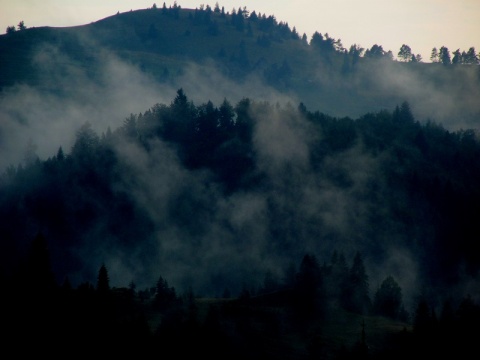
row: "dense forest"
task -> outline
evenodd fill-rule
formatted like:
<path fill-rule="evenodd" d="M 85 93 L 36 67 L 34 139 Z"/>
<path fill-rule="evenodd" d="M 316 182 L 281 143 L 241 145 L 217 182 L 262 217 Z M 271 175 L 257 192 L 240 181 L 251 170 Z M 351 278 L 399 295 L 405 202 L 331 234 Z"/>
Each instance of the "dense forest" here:
<path fill-rule="evenodd" d="M 207 356 L 213 359 L 402 359 L 414 356 L 430 357 L 435 356 L 467 357 L 475 350 L 475 341 L 478 335 L 477 325 L 480 318 L 480 307 L 469 295 L 457 303 L 448 298 L 441 304 L 439 315 L 424 297 L 418 298 L 414 311 L 408 315 L 403 305 L 401 289 L 393 277 L 387 276 L 371 299 L 368 293 L 368 280 L 361 254 L 357 252 L 350 267 L 342 253 L 335 252 L 328 263 L 320 265 L 315 255 L 306 254 L 301 261 L 280 283 L 267 276 L 255 295 L 246 288 L 235 298 L 226 291 L 221 298 L 212 299 L 198 298 L 191 289 L 180 295 L 161 275 L 151 288 L 139 291 L 133 282 L 126 287 L 111 287 L 108 270 L 104 264 L 100 265 L 95 283 L 85 282 L 74 288 L 67 278 L 60 286 L 55 282 L 51 267 L 46 239 L 39 233 L 32 242 L 25 261 L 14 277 L 3 282 L 1 301 L 4 352 L 14 351 L 18 355 L 31 354 L 32 348 L 18 346 L 18 342 L 35 345 L 35 353 L 59 356 L 74 349 L 77 355 L 85 356 L 94 353 L 104 355 L 146 357 L 157 351 L 166 359 L 182 356 Z"/>
<path fill-rule="evenodd" d="M 298 106 L 276 104 L 245 98 L 233 106 L 226 98 L 219 107 L 210 102 L 196 106 L 180 88 L 170 105 L 158 104 L 142 113 L 128 116 L 119 128 L 97 134 L 88 121 L 76 130 L 74 145 L 66 152 L 60 147 L 57 154 L 40 161 L 33 146 L 26 149 L 24 163 L 6 168 L 1 178 L 2 193 L 1 202 L 4 264 L 15 261 L 36 232 L 41 231 L 49 239 L 59 276 L 82 269 L 82 261 L 74 259 L 83 251 L 90 257 L 106 259 L 110 251 L 140 258 L 154 252 L 177 256 L 180 262 L 208 251 L 214 257 L 233 256 L 240 262 L 253 261 L 248 266 L 253 275 L 257 270 L 255 262 L 273 262 L 263 269 L 279 272 L 278 263 L 285 267 L 308 250 L 329 257 L 333 250 L 355 249 L 367 254 L 374 265 L 389 261 L 404 265 L 391 252 L 403 252 L 415 265 L 418 286 L 427 281 L 434 290 L 478 274 L 480 258 L 474 250 L 476 245 L 475 229 L 479 214 L 478 189 L 480 170 L 478 163 L 479 144 L 474 130 L 451 132 L 432 122 L 421 124 L 415 120 L 407 101 L 390 111 L 367 114 L 358 119 L 336 118 Z M 224 278 L 200 280 L 204 286 L 211 282 L 209 292 L 229 285 Z M 142 274 L 126 256 L 122 260 L 133 278 Z M 254 255 L 242 253 L 242 246 L 256 250 Z M 203 267 L 201 259 L 195 259 L 191 268 Z M 239 279 L 248 275 L 237 268 Z M 212 267 L 209 271 L 220 272 L 220 267 Z M 155 265 L 144 262 L 143 269 Z M 168 243 L 181 242 L 185 247 Z"/>
<path fill-rule="evenodd" d="M 292 28 L 272 17 L 241 9 L 228 14 L 221 8 L 182 9 L 176 6 L 127 12 L 84 26 L 64 29 L 12 27 L 0 39 L 0 91 L 0 278 L 2 285 L 0 305 L 7 345 L 21 339 L 39 344 L 39 350 L 62 353 L 60 343 L 85 355 L 97 350 L 115 355 L 151 356 L 153 350 L 167 358 L 194 354 L 213 358 L 264 359 L 402 359 L 412 355 L 460 357 L 474 350 L 480 316 L 478 226 L 480 219 L 480 142 L 475 124 L 480 113 L 476 95 L 480 94 L 478 58 L 473 48 L 450 59 L 448 49 L 432 50 L 432 64 L 426 64 L 405 45 L 398 54 L 400 62 L 378 45 L 366 51 L 357 45 L 345 50 L 340 40 L 316 32 L 309 43 Z"/>
<path fill-rule="evenodd" d="M 406 101 L 392 110 L 367 114 L 359 119 L 336 118 L 306 109 L 304 105 L 276 104 L 245 98 L 234 106 L 226 98 L 219 107 L 210 102 L 196 106 L 180 88 L 170 104 L 158 104 L 142 113 L 128 116 L 120 127 L 98 135 L 87 121 L 77 130 L 75 144 L 66 152 L 60 147 L 55 155 L 41 161 L 30 148 L 22 165 L 9 167 L 1 177 L 2 276 L 7 310 L 21 304 L 14 314 L 12 326 L 23 326 L 31 316 L 59 316 L 57 306 L 68 295 L 72 302 L 64 312 L 85 310 L 89 314 L 69 323 L 79 332 L 83 327 L 101 329 L 116 338 L 138 331 L 142 342 L 160 335 L 163 326 L 174 326 L 185 337 L 195 298 L 236 299 L 240 302 L 213 302 L 222 309 L 221 321 L 243 321 L 237 311 L 262 318 L 263 326 L 278 326 L 279 317 L 261 313 L 279 305 L 284 316 L 293 316 L 286 332 L 298 321 L 325 318 L 341 309 L 352 314 L 387 317 L 411 326 L 431 318 L 449 305 L 453 322 L 466 310 L 470 320 L 478 317 L 475 285 L 480 265 L 475 234 L 479 216 L 478 185 L 480 170 L 477 159 L 480 147 L 474 131 L 451 132 L 434 123 L 419 124 Z M 164 319 L 152 330 L 146 310 L 162 313 L 162 306 L 176 308 L 174 325 Z M 109 289 L 110 302 L 120 302 L 121 314 L 114 314 L 97 293 L 102 286 Z M 250 341 L 234 330 L 232 348 L 216 350 L 237 352 L 236 341 Z M 107 268 L 114 269 L 115 286 L 105 285 Z M 248 343 L 254 357 L 268 350 Z M 37 315 L 36 301 L 40 307 L 56 304 L 50 311 Z M 476 333 L 462 322 L 461 329 Z M 28 316 L 17 324 L 17 315 Z M 89 322 L 106 321 L 101 327 Z M 248 331 L 261 331 L 251 324 Z"/>

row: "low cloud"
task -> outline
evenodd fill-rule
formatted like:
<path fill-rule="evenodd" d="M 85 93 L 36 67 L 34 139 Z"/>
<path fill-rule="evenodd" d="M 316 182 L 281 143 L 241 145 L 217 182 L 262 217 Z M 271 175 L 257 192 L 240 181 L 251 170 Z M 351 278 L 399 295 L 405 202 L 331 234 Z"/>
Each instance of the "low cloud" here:
<path fill-rule="evenodd" d="M 132 280 L 140 287 L 153 286 L 160 275 L 183 292 L 191 285 L 196 292 L 218 295 L 227 287 L 238 292 L 245 281 L 260 285 L 266 272 L 271 272 L 280 278 L 291 263 L 299 264 L 306 251 L 321 255 L 321 261 L 328 261 L 334 250 L 344 251 L 349 261 L 357 250 L 366 254 L 373 249 L 379 256 L 366 256 L 367 267 L 372 269 L 372 288 L 388 275 L 393 274 L 404 289 L 405 297 L 414 294 L 418 283 L 415 278 L 418 258 L 400 245 L 405 238 L 394 224 L 381 224 L 377 230 L 373 218 L 390 219 L 390 209 L 379 200 L 387 191 L 380 168 L 387 155 L 377 157 L 367 153 L 359 140 L 349 149 L 326 155 L 314 165 L 310 157 L 312 148 L 323 141 L 321 132 L 296 109 L 298 99 L 274 90 L 252 75 L 238 82 L 225 77 L 212 63 L 187 65 L 182 75 L 167 83 L 158 83 L 138 68 L 105 51 L 99 52 L 95 69 L 83 69 L 70 65 L 73 61 L 51 46 L 40 50 L 35 60 L 44 74 L 41 88 L 19 85 L 6 89 L 0 98 L 0 169 L 21 162 L 30 138 L 36 144 L 38 156 L 43 159 L 53 156 L 61 145 L 67 154 L 75 140 L 75 132 L 88 120 L 97 133 L 118 128 L 129 115 L 142 113 L 158 103 L 169 104 L 177 89 L 183 88 L 188 98 L 198 105 L 211 100 L 217 107 L 225 98 L 233 104 L 245 97 L 270 103 L 268 110 L 261 103 L 252 105 L 250 114 L 255 120 L 253 146 L 256 156 L 256 170 L 264 183 L 256 189 L 239 191 L 227 196 L 215 184 L 208 170 L 191 171 L 185 168 L 170 145 L 159 140 L 149 142 L 149 151 L 128 141 L 116 143 L 115 152 L 121 160 L 122 172 L 111 191 L 126 193 L 153 225 L 147 236 L 135 239 L 126 246 L 117 246 L 115 236 L 109 233 L 101 220 L 86 232 L 84 241 L 76 250 L 81 258 L 90 260 L 72 276 L 72 280 L 94 279 L 101 263 L 106 262 L 113 286 L 125 286 Z M 438 115 L 447 124 L 457 105 L 431 84 L 423 84 L 411 73 L 393 74 L 386 65 L 378 79 L 379 86 L 396 94 L 385 100 L 391 101 L 406 98 L 421 118 Z M 390 234 L 399 238 L 391 248 Z M 54 69 L 62 68 L 61 77 Z M 471 104 L 472 100 L 464 98 L 463 102 Z M 462 126 L 461 121 L 451 125 Z M 396 229 L 388 235 L 387 229 Z M 478 95 L 473 88 L 472 97 Z"/>

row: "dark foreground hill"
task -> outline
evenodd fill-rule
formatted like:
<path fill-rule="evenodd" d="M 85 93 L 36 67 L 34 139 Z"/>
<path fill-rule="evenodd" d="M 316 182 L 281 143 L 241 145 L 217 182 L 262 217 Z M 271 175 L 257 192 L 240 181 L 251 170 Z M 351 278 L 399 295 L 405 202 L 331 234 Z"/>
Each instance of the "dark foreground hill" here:
<path fill-rule="evenodd" d="M 333 293 L 317 280 L 338 282 L 339 278 L 333 278 L 324 269 L 311 278 L 313 268 L 305 265 L 306 256 L 290 287 L 266 291 L 252 297 L 247 289 L 237 298 L 197 298 L 191 290 L 180 296 L 161 276 L 156 285 L 147 291 L 137 291 L 133 284 L 126 288 L 110 288 L 107 269 L 101 266 L 96 285 L 86 282 L 74 289 L 67 281 L 60 287 L 46 281 L 37 267 L 35 276 L 28 271 L 16 280 L 29 280 L 22 283 L 4 282 L 0 306 L 5 331 L 3 351 L 7 353 L 14 350 L 17 355 L 30 354 L 34 345 L 36 355 L 48 355 L 54 358 L 75 352 L 76 356 L 86 356 L 92 353 L 111 356 L 134 356 L 141 359 L 157 354 L 165 359 L 192 356 L 220 359 L 402 359 L 421 356 L 426 358 L 439 356 L 468 357 L 474 350 L 478 332 L 476 325 L 480 319 L 480 306 L 467 296 L 457 306 L 445 301 L 438 317 L 424 300 L 419 301 L 411 320 L 400 320 L 387 315 L 347 310 L 339 303 L 334 302 Z M 19 348 L 18 343 L 31 345 Z"/>

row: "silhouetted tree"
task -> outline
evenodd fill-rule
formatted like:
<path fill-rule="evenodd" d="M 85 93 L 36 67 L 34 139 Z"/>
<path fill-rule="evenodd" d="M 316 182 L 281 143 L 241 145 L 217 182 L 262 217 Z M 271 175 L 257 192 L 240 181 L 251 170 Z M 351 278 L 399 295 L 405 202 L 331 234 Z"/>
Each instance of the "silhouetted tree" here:
<path fill-rule="evenodd" d="M 321 310 L 321 296 L 323 296 L 322 289 L 323 284 L 322 281 L 322 277 L 319 264 L 316 258 L 313 254 L 305 254 L 299 267 L 299 270 L 296 276 L 295 285 L 295 307 L 302 317 L 314 314 Z"/>
<path fill-rule="evenodd" d="M 71 150 L 71 156 L 82 163 L 85 164 L 91 163 L 93 159 L 97 152 L 100 139 L 93 129 L 91 123 L 87 121 L 77 130 L 76 135 L 76 139 L 74 144 Z"/>
<path fill-rule="evenodd" d="M 461 54 L 460 49 L 458 49 L 453 52 L 453 57 L 451 61 L 452 64 L 461 64 L 463 63 L 462 52 Z"/>
<path fill-rule="evenodd" d="M 371 48 L 366 50 L 365 53 L 364 57 L 366 58 L 379 59 L 386 57 L 387 53 L 383 48 L 381 45 L 374 44 Z"/>
<path fill-rule="evenodd" d="M 303 33 L 302 37 L 302 41 L 304 44 L 308 44 L 308 38 L 306 34 L 307 33 Z"/>
<path fill-rule="evenodd" d="M 433 323 L 432 313 L 430 307 L 425 299 L 420 299 L 418 303 L 414 314 L 413 323 L 413 331 L 418 335 L 423 336 L 431 334 L 433 330 Z"/>
<path fill-rule="evenodd" d="M 451 64 L 451 60 L 450 53 L 448 48 L 444 46 L 442 46 L 439 51 L 439 59 L 442 64 L 446 65 Z"/>
<path fill-rule="evenodd" d="M 433 63 L 441 62 L 440 61 L 438 50 L 436 47 L 434 47 L 431 52 L 430 59 Z"/>
<path fill-rule="evenodd" d="M 412 55 L 411 48 L 407 45 L 403 44 L 400 49 L 398 53 L 398 56 L 402 61 L 407 62 L 411 60 L 412 59 Z"/>
<path fill-rule="evenodd" d="M 28 28 L 25 25 L 23 19 L 22 22 L 21 20 L 17 26 L 17 29 L 20 31 L 25 30 Z"/>
<path fill-rule="evenodd" d="M 57 161 L 61 161 L 65 160 L 65 154 L 64 156 L 63 148 L 60 146 L 57 152 L 56 159 Z"/>
<path fill-rule="evenodd" d="M 464 64 L 468 64 L 473 65 L 479 64 L 479 59 L 478 55 L 477 55 L 474 47 L 470 47 L 466 54 L 463 56 L 464 60 Z"/>
<path fill-rule="evenodd" d="M 196 109 L 193 102 L 189 101 L 183 89 L 181 88 L 177 90 L 177 94 L 169 108 L 163 107 L 157 107 L 156 112 L 159 113 L 155 115 L 161 120 L 160 129 L 160 134 L 166 141 L 173 141 L 186 146 L 192 139 L 195 131 L 194 122 L 196 111 Z"/>
<path fill-rule="evenodd" d="M 99 293 L 105 293 L 109 291 L 110 289 L 109 278 L 107 269 L 105 265 L 106 264 L 102 264 L 99 270 L 97 278 L 96 289 Z"/>
<path fill-rule="evenodd" d="M 202 166 L 212 166 L 213 154 L 216 148 L 221 140 L 219 134 L 219 113 L 218 109 L 214 107 L 212 102 L 208 101 L 207 103 L 197 107 L 197 114 L 193 122 L 194 130 L 194 135 L 190 144 L 184 144 L 189 147 L 189 165 L 194 168 Z"/>
<path fill-rule="evenodd" d="M 349 49 L 348 54 L 351 58 L 351 71 L 354 71 L 359 60 L 363 55 L 365 50 L 364 48 L 359 45 L 355 44 L 352 44 Z"/>
<path fill-rule="evenodd" d="M 336 40 L 337 39 L 332 38 L 326 33 L 324 37 L 321 33 L 316 31 L 312 36 L 310 41 L 310 45 L 320 51 L 321 53 L 326 54 L 331 53 L 335 51 L 339 51 L 343 49 L 340 39 Z"/>
<path fill-rule="evenodd" d="M 421 54 L 412 54 L 412 60 L 410 61 L 414 62 L 419 63 L 423 62 L 423 58 Z"/>
<path fill-rule="evenodd" d="M 230 102 L 225 98 L 224 99 L 218 110 L 219 116 L 218 120 L 219 134 L 222 142 L 226 141 L 228 138 L 232 137 L 235 124 L 234 119 L 235 114 L 234 109 Z"/>
<path fill-rule="evenodd" d="M 137 119 L 135 115 L 131 114 L 129 117 L 124 120 L 123 124 L 124 125 L 120 127 L 119 131 L 123 134 L 127 140 L 133 141 L 137 139 L 139 134 L 138 135 L 137 123 Z"/>
<path fill-rule="evenodd" d="M 403 101 L 399 108 L 398 106 L 397 106 L 394 111 L 393 116 L 393 121 L 402 124 L 410 124 L 414 123 L 415 120 L 409 104 L 407 101 Z"/>
<path fill-rule="evenodd" d="M 242 141 L 246 143 L 250 143 L 253 134 L 254 122 L 251 116 L 250 112 L 251 100 L 247 98 L 243 98 L 245 99 L 240 100 L 235 107 L 235 111 L 237 116 L 235 126 L 237 133 Z"/>
<path fill-rule="evenodd" d="M 156 284 L 156 290 L 154 299 L 153 304 L 155 308 L 162 311 L 166 310 L 177 302 L 178 300 L 175 289 L 174 287 L 170 287 L 166 279 L 160 276 Z"/>
<path fill-rule="evenodd" d="M 357 251 L 354 257 L 352 266 L 350 268 L 349 273 L 347 290 L 342 301 L 347 310 L 362 314 L 368 313 L 371 307 L 371 303 L 369 295 L 369 281 L 361 254 Z"/>
<path fill-rule="evenodd" d="M 400 318 L 403 306 L 402 293 L 401 288 L 392 276 L 388 276 L 381 284 L 377 290 L 374 297 L 373 308 L 374 313 L 396 319 Z"/>
<path fill-rule="evenodd" d="M 334 251 L 331 260 L 330 265 L 330 269 L 326 278 L 327 283 L 328 281 L 327 290 L 334 300 L 341 303 L 348 295 L 348 291 L 349 269 L 343 252 Z"/>

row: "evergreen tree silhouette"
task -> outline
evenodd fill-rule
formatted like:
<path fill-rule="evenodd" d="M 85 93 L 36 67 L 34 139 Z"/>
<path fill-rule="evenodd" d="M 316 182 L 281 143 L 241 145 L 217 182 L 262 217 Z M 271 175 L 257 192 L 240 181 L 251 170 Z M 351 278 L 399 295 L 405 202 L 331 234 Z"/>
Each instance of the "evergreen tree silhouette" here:
<path fill-rule="evenodd" d="M 176 292 L 174 287 L 170 287 L 166 279 L 160 276 L 157 282 L 155 296 L 153 302 L 155 308 L 162 311 L 166 310 L 170 307 L 174 305 L 179 299 L 177 297 Z"/>
<path fill-rule="evenodd" d="M 373 309 L 374 313 L 396 319 L 400 317 L 401 310 L 403 305 L 402 294 L 401 288 L 392 276 L 388 276 L 381 284 L 377 290 L 374 298 Z"/>
<path fill-rule="evenodd" d="M 341 304 L 345 304 L 348 293 L 348 289 L 349 271 L 345 256 L 343 252 L 338 253 L 336 250 L 332 255 L 331 264 L 330 270 L 328 278 L 328 285 L 327 290 L 330 295 L 333 299 Z"/>
<path fill-rule="evenodd" d="M 413 325 L 413 329 L 416 334 L 420 336 L 423 336 L 427 334 L 432 331 L 432 319 L 430 309 L 426 300 L 421 299 L 418 303 L 415 311 Z"/>
<path fill-rule="evenodd" d="M 294 304 L 296 309 L 299 313 L 300 316 L 308 316 L 321 311 L 321 298 L 323 290 L 322 288 L 323 282 L 319 264 L 315 256 L 311 254 L 305 254 L 302 260 L 296 277 L 294 291 L 295 289 Z"/>
<path fill-rule="evenodd" d="M 344 299 L 344 305 L 347 310 L 361 314 L 365 314 L 370 311 L 371 303 L 369 295 L 369 280 L 361 254 L 357 251 L 354 257 L 353 263 L 349 271 L 348 284 L 346 293 Z"/>
<path fill-rule="evenodd" d="M 107 269 L 105 265 L 106 264 L 102 264 L 99 270 L 97 278 L 96 290 L 100 293 L 105 293 L 109 291 L 110 289 L 109 278 Z"/>

